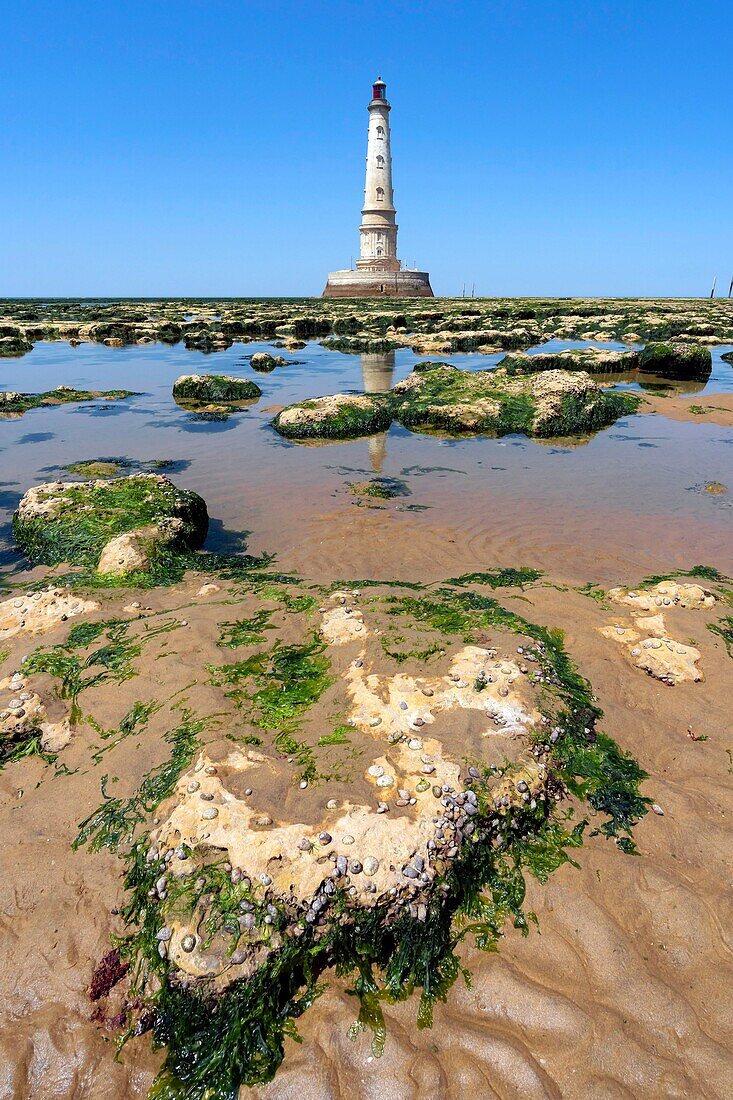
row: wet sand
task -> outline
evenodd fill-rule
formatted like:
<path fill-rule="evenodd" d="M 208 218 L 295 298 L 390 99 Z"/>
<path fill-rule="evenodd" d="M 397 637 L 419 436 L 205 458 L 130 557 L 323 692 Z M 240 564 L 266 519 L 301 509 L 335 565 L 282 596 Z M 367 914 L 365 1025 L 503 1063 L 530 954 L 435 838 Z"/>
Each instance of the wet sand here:
<path fill-rule="evenodd" d="M 462 954 L 472 973 L 471 990 L 458 983 L 437 1011 L 431 1032 L 415 1028 L 416 1000 L 386 1010 L 389 1029 L 385 1055 L 375 1060 L 367 1036 L 352 1042 L 347 1033 L 356 1008 L 344 985 L 329 977 L 328 990 L 299 1022 L 303 1045 L 287 1042 L 285 1063 L 274 1082 L 241 1095 L 269 1097 L 459 1097 L 478 1086 L 490 1097 L 722 1097 L 733 1089 L 729 1034 L 731 977 L 729 875 L 731 787 L 729 704 L 733 694 L 733 666 L 720 640 L 706 630 L 707 612 L 672 609 L 668 629 L 677 638 L 693 637 L 702 654 L 705 682 L 667 687 L 628 666 L 619 650 L 596 631 L 615 615 L 576 592 L 541 586 L 501 600 L 532 620 L 566 630 L 569 653 L 594 685 L 606 715 L 603 727 L 650 772 L 644 790 L 664 807 L 665 817 L 649 814 L 636 831 L 640 855 L 626 857 L 607 841 L 592 838 L 578 854 L 580 869 L 561 867 L 544 887 L 530 885 L 530 901 L 541 926 L 525 939 L 509 930 L 498 955 L 484 955 L 467 946 Z M 6 961 L 0 971 L 4 1011 L 1 1097 L 103 1097 L 107 1100 L 145 1095 L 158 1064 L 146 1036 L 127 1045 L 119 1064 L 113 1063 L 113 1035 L 92 1021 L 87 991 L 91 970 L 120 926 L 112 911 L 123 901 L 117 857 L 69 849 L 78 823 L 99 801 L 100 768 L 88 767 L 93 731 L 83 726 L 62 757 L 72 775 L 51 778 L 38 759 L 20 762 L 0 773 L 3 850 L 2 906 Z M 187 680 L 210 654 L 198 649 L 217 621 L 232 614 L 231 591 L 215 595 L 204 609 L 193 597 L 200 578 L 145 596 L 152 608 L 190 615 L 194 635 L 190 650 L 173 634 L 176 668 L 153 672 L 153 681 Z M 114 751 L 115 794 L 130 793 L 141 775 L 162 759 L 166 713 L 159 713 L 144 736 L 130 738 Z M 136 680 L 118 687 L 92 689 L 84 707 L 110 727 L 147 686 Z M 212 689 L 201 686 L 190 694 L 203 713 L 216 702 Z M 382 556 L 382 572 L 401 572 L 402 564 Z M 65 636 L 61 628 L 43 639 L 45 645 Z M 710 740 L 694 742 L 687 734 L 688 727 Z M 462 550 L 474 568 L 487 562 Z M 161 658 L 166 650 L 165 635 L 154 643 Z M 118 611 L 118 601 L 111 599 L 104 612 Z"/>
<path fill-rule="evenodd" d="M 714 469 L 705 450 L 704 475 L 689 458 L 682 481 L 672 458 L 674 444 L 691 436 L 672 436 L 656 471 L 646 472 L 655 451 L 641 451 L 632 499 L 624 503 L 623 486 L 612 486 L 597 507 L 586 482 L 581 503 L 571 495 L 572 477 L 543 482 L 540 467 L 515 477 L 443 475 L 411 482 L 411 502 L 429 506 L 411 513 L 399 499 L 374 508 L 358 507 L 344 490 L 343 464 L 370 469 L 367 442 L 336 447 L 314 467 L 308 449 L 288 449 L 289 473 L 283 476 L 280 448 L 259 451 L 262 462 L 232 504 L 232 479 L 216 483 L 195 466 L 175 480 L 202 493 L 226 530 L 250 530 L 249 551 L 275 551 L 279 568 L 297 569 L 307 581 L 374 577 L 431 581 L 473 570 L 524 564 L 541 568 L 558 588 L 538 585 L 500 600 L 537 623 L 563 628 L 572 660 L 592 683 L 606 716 L 601 726 L 650 773 L 643 790 L 664 808 L 664 817 L 650 813 L 634 831 L 640 854 L 632 858 L 596 836 L 576 854 L 580 867 L 562 866 L 543 887 L 529 880 L 529 903 L 540 923 L 526 938 L 509 928 L 495 956 L 465 946 L 462 955 L 472 974 L 472 988 L 456 983 L 428 1031 L 415 1028 L 417 999 L 385 1009 L 389 1034 L 383 1058 L 373 1057 L 368 1034 L 349 1040 L 356 1001 L 331 974 L 326 992 L 299 1021 L 302 1045 L 287 1040 L 285 1061 L 273 1083 L 241 1092 L 254 1100 L 322 1100 L 435 1097 L 456 1100 L 478 1090 L 493 1100 L 670 1100 L 722 1100 L 733 1094 L 731 854 L 733 665 L 720 638 L 708 631 L 709 613 L 674 609 L 667 614 L 671 634 L 700 648 L 705 681 L 671 688 L 630 667 L 621 650 L 597 632 L 618 613 L 575 591 L 582 583 L 637 584 L 643 575 L 706 563 L 733 574 L 729 497 L 706 498 L 700 489 L 706 476 L 725 479 L 725 456 Z M 145 1036 L 131 1042 L 114 1062 L 114 1033 L 92 1020 L 87 993 L 91 972 L 121 924 L 114 911 L 123 901 L 120 859 L 109 853 L 70 849 L 79 823 L 99 803 L 100 773 L 120 777 L 109 791 L 127 795 L 166 754 L 163 738 L 172 711 L 155 714 L 144 736 L 131 736 L 114 750 L 114 767 L 89 767 L 90 748 L 100 740 L 86 724 L 59 758 L 73 774 L 56 777 L 35 757 L 0 771 L 2 963 L 0 967 L 0 1097 L 111 1100 L 145 1097 L 161 1059 Z M 175 649 L 175 669 L 166 667 L 164 637 L 145 669 L 145 686 L 172 695 L 172 679 L 192 681 L 212 654 L 215 623 L 237 616 L 236 593 L 226 588 L 205 607 L 194 596 L 203 578 L 191 578 L 174 588 L 144 593 L 143 602 L 197 624 Z M 685 421 L 717 440 L 733 412 L 689 413 L 694 403 L 732 408 L 730 394 L 707 394 L 702 398 L 651 398 L 654 415 L 640 418 L 647 434 L 670 419 Z M 143 690 L 137 680 L 90 690 L 84 709 L 112 728 Z M 201 682 L 189 695 L 202 712 L 217 705 L 216 694 Z M 279 461 L 277 508 L 273 508 L 268 454 Z M 397 473 L 403 466 L 400 437 L 389 437 Z M 105 618 L 118 611 L 121 600 L 102 595 Z M 66 628 L 40 638 L 44 647 L 64 639 Z M 457 448 L 446 447 L 444 467 L 453 467 Z M 18 639 L 13 656 L 34 648 Z"/>
<path fill-rule="evenodd" d="M 718 392 L 694 399 L 678 396 L 645 396 L 645 403 L 651 410 L 675 421 L 689 422 L 698 421 L 729 427 L 733 426 L 733 394 Z"/>

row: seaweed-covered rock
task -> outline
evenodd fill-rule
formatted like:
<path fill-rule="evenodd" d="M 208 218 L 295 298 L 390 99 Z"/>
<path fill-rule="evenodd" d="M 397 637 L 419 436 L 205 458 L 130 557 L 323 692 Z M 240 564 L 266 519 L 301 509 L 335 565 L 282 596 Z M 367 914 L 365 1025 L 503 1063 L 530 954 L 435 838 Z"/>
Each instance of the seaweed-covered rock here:
<path fill-rule="evenodd" d="M 537 436 L 558 436 L 588 433 L 613 422 L 621 415 L 636 409 L 639 399 L 632 395 L 608 391 L 600 386 L 585 372 L 551 370 L 537 374 L 512 376 L 500 369 L 488 372 L 463 371 L 446 364 L 423 363 L 417 365 L 413 373 L 394 387 L 395 417 L 406 426 L 462 433 L 485 432 L 500 434 L 519 432 Z"/>
<path fill-rule="evenodd" d="M 260 352 L 252 354 L 250 361 L 253 370 L 263 373 L 269 373 L 277 367 L 286 365 L 286 360 L 281 356 L 273 356 L 265 352 Z"/>
<path fill-rule="evenodd" d="M 150 524 L 114 537 L 103 548 L 97 566 L 97 572 L 101 574 L 120 576 L 149 570 L 159 550 L 175 549 L 181 538 L 184 526 L 183 520 L 179 518 L 166 518 L 155 524 Z"/>
<path fill-rule="evenodd" d="M 499 366 L 509 374 L 528 374 L 551 370 L 582 370 L 588 373 L 613 373 L 636 370 L 639 365 L 638 353 L 633 351 L 621 351 L 590 347 L 568 349 L 558 352 L 542 352 L 534 354 L 523 352 L 508 354 L 500 361 Z"/>
<path fill-rule="evenodd" d="M 0 416 L 11 417 L 17 417 L 22 415 L 30 409 L 40 407 L 46 407 L 98 399 L 108 401 L 120 400 L 135 395 L 132 391 L 123 390 L 103 391 L 81 391 L 65 385 L 60 385 L 56 389 L 38 394 L 4 391 L 0 392 Z"/>
<path fill-rule="evenodd" d="M 617 392 L 598 385 L 587 373 L 554 370 L 528 375 L 511 375 L 499 368 L 493 371 L 465 371 L 446 363 L 418 363 L 411 374 L 387 394 L 335 395 L 291 405 L 278 414 L 273 424 L 281 434 L 294 438 L 352 438 L 386 430 L 393 418 L 409 428 L 452 432 L 456 434 L 484 432 L 501 435 L 514 431 L 536 436 L 584 435 L 613 422 L 620 416 L 636 410 L 640 399 L 635 395 Z"/>
<path fill-rule="evenodd" d="M 12 326 L 2 325 L 0 328 L 0 357 L 19 357 L 31 351 L 32 349 L 32 344 L 22 330 Z"/>
<path fill-rule="evenodd" d="M 645 346 L 639 354 L 639 368 L 647 372 L 678 379 L 708 379 L 712 369 L 712 358 L 709 348 L 679 343 L 650 343 Z"/>
<path fill-rule="evenodd" d="M 173 400 L 189 403 L 224 403 L 254 400 L 261 396 L 262 391 L 253 381 L 225 375 L 208 374 L 202 375 L 181 375 L 173 385 Z"/>
<path fill-rule="evenodd" d="M 134 474 L 127 477 L 85 482 L 50 482 L 32 488 L 26 493 L 13 517 L 13 529 L 18 544 L 33 563 L 53 564 L 61 562 L 95 568 L 104 556 L 107 571 L 116 572 L 109 564 L 121 558 L 132 562 L 132 545 L 146 560 L 145 569 L 161 549 L 181 551 L 198 548 L 204 541 L 208 528 L 208 514 L 204 500 L 194 492 L 179 489 L 165 476 L 153 474 Z M 132 532 L 137 536 L 123 546 L 119 543 L 104 553 L 110 542 Z"/>
<path fill-rule="evenodd" d="M 296 439 L 322 438 L 327 439 L 338 439 L 355 438 L 386 430 L 393 419 L 390 395 L 376 394 L 337 394 L 299 403 L 283 410 L 275 416 L 274 425 L 278 432 L 284 436 Z"/>
<path fill-rule="evenodd" d="M 184 344 L 188 350 L 195 350 L 208 353 L 225 350 L 232 345 L 233 339 L 220 331 L 214 332 L 207 329 L 193 331 L 186 331 L 183 336 Z"/>

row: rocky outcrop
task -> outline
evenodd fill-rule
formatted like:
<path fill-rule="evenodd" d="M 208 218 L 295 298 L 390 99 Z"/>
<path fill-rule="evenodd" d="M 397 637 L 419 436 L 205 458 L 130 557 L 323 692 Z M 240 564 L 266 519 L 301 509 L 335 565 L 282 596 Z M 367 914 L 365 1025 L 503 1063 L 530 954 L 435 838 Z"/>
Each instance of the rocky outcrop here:
<path fill-rule="evenodd" d="M 250 363 L 253 370 L 262 373 L 269 373 L 277 367 L 285 366 L 287 361 L 281 356 L 274 356 L 265 352 L 259 352 L 253 354 L 250 358 Z"/>
<path fill-rule="evenodd" d="M 134 474 L 127 477 L 80 482 L 50 482 L 30 489 L 22 499 L 13 519 L 13 529 L 17 541 L 31 561 L 52 564 L 63 561 L 73 565 L 97 567 L 103 561 L 105 572 L 129 572 L 137 561 L 148 569 L 152 559 L 164 550 L 171 552 L 197 548 L 202 544 L 208 530 L 208 516 L 205 503 L 198 494 L 177 488 L 166 476 L 154 474 Z"/>
<path fill-rule="evenodd" d="M 275 429 L 285 437 L 299 439 L 340 439 L 353 438 L 386 430 L 393 419 L 392 407 L 388 396 L 379 394 L 336 394 L 292 405 L 278 413 L 274 421 Z"/>
<path fill-rule="evenodd" d="M 233 376 L 210 374 L 181 375 L 174 383 L 172 392 L 174 400 L 178 403 L 190 406 L 216 404 L 225 405 L 256 400 L 261 396 L 262 392 L 255 382 Z"/>
<path fill-rule="evenodd" d="M 541 352 L 530 354 L 523 352 L 506 355 L 498 365 L 510 375 L 519 374 L 530 374 L 549 370 L 584 371 L 590 374 L 601 373 L 616 373 L 637 370 L 639 365 L 638 353 L 631 351 L 621 351 L 597 348 L 573 349 L 556 352 Z"/>
<path fill-rule="evenodd" d="M 492 371 L 465 371 L 448 364 L 425 362 L 417 365 L 411 374 L 386 394 L 338 395 L 320 398 L 288 407 L 277 415 L 274 424 L 279 432 L 292 438 L 349 438 L 385 430 L 393 418 L 410 428 L 444 431 L 455 434 L 484 432 L 499 435 L 515 432 L 544 437 L 586 434 L 615 421 L 620 416 L 637 408 L 639 399 L 633 395 L 612 391 L 595 383 L 588 373 L 553 370 L 531 375 L 510 375 L 500 369 Z"/>
<path fill-rule="evenodd" d="M 620 620 L 599 628 L 601 634 L 621 645 L 632 664 L 649 675 L 671 686 L 686 682 L 699 682 L 705 678 L 698 665 L 701 655 L 695 647 L 680 642 L 669 635 L 665 625 L 663 615 L 635 618 L 633 626 Z"/>
<path fill-rule="evenodd" d="M 664 343 L 648 343 L 639 354 L 639 368 L 644 371 L 674 379 L 694 379 L 707 380 L 712 369 L 712 358 L 709 348 L 696 345 L 676 342 Z"/>
<path fill-rule="evenodd" d="M 633 590 L 618 586 L 608 591 L 608 598 L 615 602 L 626 605 L 638 611 L 651 611 L 656 612 L 672 606 L 697 609 L 708 609 L 714 607 L 717 599 L 712 592 L 695 583 L 682 583 L 672 580 L 664 580 L 648 588 L 638 588 Z"/>

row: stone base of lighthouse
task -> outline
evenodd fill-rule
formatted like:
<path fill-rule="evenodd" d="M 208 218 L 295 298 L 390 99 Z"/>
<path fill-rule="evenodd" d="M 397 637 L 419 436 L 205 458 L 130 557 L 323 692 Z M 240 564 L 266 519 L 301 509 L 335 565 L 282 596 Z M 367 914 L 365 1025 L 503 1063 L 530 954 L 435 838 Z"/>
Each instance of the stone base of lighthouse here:
<path fill-rule="evenodd" d="M 427 272 L 407 270 L 389 271 L 365 270 L 343 270 L 329 273 L 322 297 L 354 298 L 369 297 L 399 298 L 418 297 L 434 297 Z"/>

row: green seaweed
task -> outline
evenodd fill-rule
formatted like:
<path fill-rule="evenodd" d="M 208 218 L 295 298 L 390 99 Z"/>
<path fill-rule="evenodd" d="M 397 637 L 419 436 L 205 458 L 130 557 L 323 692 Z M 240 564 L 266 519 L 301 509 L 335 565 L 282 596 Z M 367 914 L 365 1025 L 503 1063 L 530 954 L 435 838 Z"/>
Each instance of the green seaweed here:
<path fill-rule="evenodd" d="M 71 483 L 60 489 L 55 485 L 43 492 L 44 499 L 57 502 L 50 513 L 26 517 L 18 510 L 13 517 L 13 532 L 18 543 L 31 562 L 52 565 L 62 562 L 94 569 L 104 546 L 114 537 L 147 525 L 157 527 L 165 519 L 182 520 L 182 527 L 173 541 L 169 539 L 160 549 L 161 556 L 202 544 L 208 527 L 208 517 L 204 500 L 194 492 L 179 489 L 165 478 L 146 475 L 133 475 L 104 482 Z M 134 576 L 127 574 L 126 583 L 134 583 Z"/>
<path fill-rule="evenodd" d="M 138 395 L 132 391 L 123 390 L 97 391 L 77 390 L 71 387 L 61 386 L 56 389 L 37 394 L 28 393 L 6 392 L 0 396 L 0 416 L 16 416 L 21 415 L 33 408 L 47 407 L 93 400 L 113 401 L 126 399 Z"/>
<path fill-rule="evenodd" d="M 206 724 L 205 720 L 196 718 L 188 711 L 184 711 L 179 725 L 164 736 L 171 749 L 170 757 L 146 775 L 137 791 L 127 799 L 111 797 L 107 792 L 108 776 L 102 777 L 101 784 L 103 803 L 79 824 L 77 836 L 71 845 L 75 850 L 87 843 L 91 851 L 98 851 L 104 847 L 116 853 L 122 843 L 132 843 L 136 828 L 145 821 L 162 800 L 171 794 L 182 771 L 190 765 L 199 745 L 199 736 Z"/>
<path fill-rule="evenodd" d="M 234 648 L 253 645 L 265 640 L 264 631 L 274 629 L 270 622 L 273 612 L 263 608 L 251 617 L 221 624 L 219 645 L 228 648 Z"/>
<path fill-rule="evenodd" d="M 24 674 L 46 673 L 59 679 L 58 695 L 71 702 L 70 722 L 77 723 L 82 715 L 77 699 L 83 691 L 110 680 L 119 683 L 131 678 L 135 673 L 133 660 L 141 654 L 142 644 L 140 638 L 128 638 L 129 623 L 118 619 L 104 622 L 79 624 L 70 631 L 66 641 L 49 649 L 39 649 L 28 657 L 23 666 Z M 86 655 L 76 652 L 89 646 L 106 634 L 106 644 Z"/>
<path fill-rule="evenodd" d="M 722 638 L 729 656 L 733 658 L 733 616 L 722 617 L 717 623 L 711 623 L 707 624 L 710 631 Z"/>
<path fill-rule="evenodd" d="M 108 743 L 94 753 L 92 757 L 95 763 L 99 763 L 106 752 L 114 748 L 129 736 L 144 729 L 152 715 L 160 709 L 162 704 L 153 700 L 148 702 L 136 701 L 131 708 L 123 717 L 118 728 L 108 730 L 101 727 L 97 721 L 90 716 L 89 721 L 100 737 Z"/>
<path fill-rule="evenodd" d="M 472 584 L 479 584 L 488 585 L 493 589 L 505 587 L 519 587 L 523 588 L 537 580 L 542 576 L 542 572 L 531 567 L 511 568 L 512 567 L 493 571 L 485 571 L 465 573 L 458 577 L 450 578 L 446 583 L 461 586 Z"/>
<path fill-rule="evenodd" d="M 304 714 L 319 698 L 332 682 L 329 659 L 325 654 L 326 645 L 315 633 L 306 644 L 285 646 L 278 642 L 269 650 L 254 654 L 242 661 L 227 665 L 210 667 L 214 684 L 231 688 L 227 694 L 248 711 L 248 717 L 253 724 L 264 730 L 279 730 L 276 740 L 285 752 L 295 752 L 300 750 L 285 745 L 293 745 L 290 732 Z"/>

